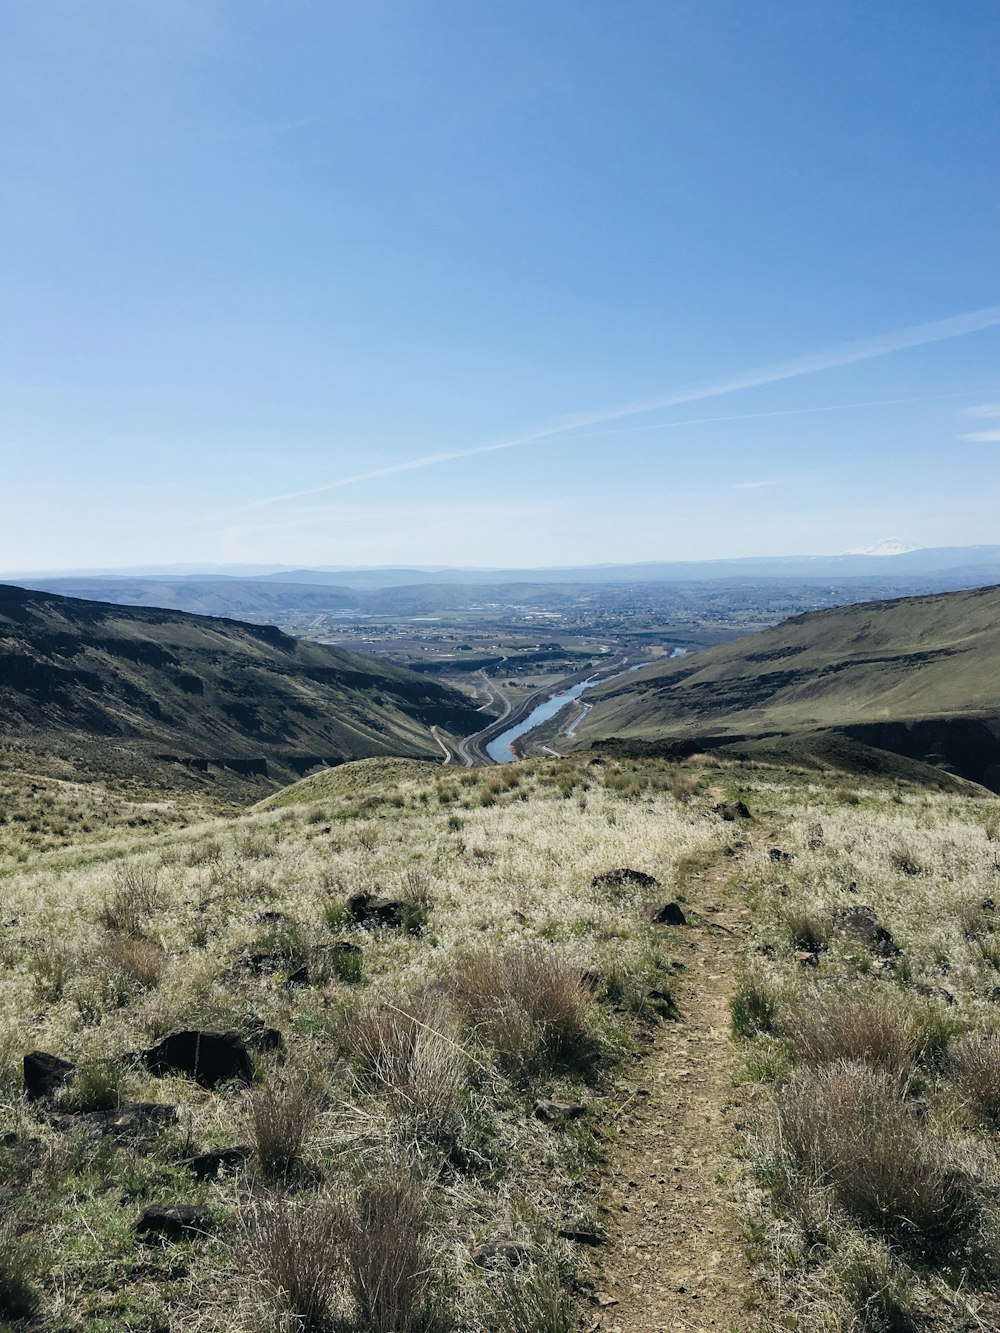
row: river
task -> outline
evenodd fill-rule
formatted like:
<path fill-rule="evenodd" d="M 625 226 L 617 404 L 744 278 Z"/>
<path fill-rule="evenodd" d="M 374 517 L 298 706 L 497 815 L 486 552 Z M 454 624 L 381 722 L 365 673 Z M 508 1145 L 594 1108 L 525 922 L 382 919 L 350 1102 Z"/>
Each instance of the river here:
<path fill-rule="evenodd" d="M 517 757 L 511 748 L 512 743 L 554 716 L 568 703 L 579 698 L 584 691 L 636 670 L 649 663 L 638 663 L 612 675 L 599 675 L 590 677 L 551 697 L 539 704 L 520 722 L 502 733 L 486 745 L 486 752 L 495 763 L 500 764 L 514 761 Z M 578 717 L 573 723 L 574 728 L 579 721 Z"/>

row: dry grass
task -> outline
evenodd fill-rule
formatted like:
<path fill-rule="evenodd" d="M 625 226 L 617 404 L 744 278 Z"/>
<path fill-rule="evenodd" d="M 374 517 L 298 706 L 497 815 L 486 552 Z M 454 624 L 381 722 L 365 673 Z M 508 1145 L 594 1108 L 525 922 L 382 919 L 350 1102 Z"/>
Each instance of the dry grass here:
<path fill-rule="evenodd" d="M 247 1115 L 251 1140 L 255 1151 L 256 1168 L 268 1183 L 288 1182 L 301 1172 L 304 1162 L 304 1154 L 323 1101 L 323 1091 L 313 1075 L 299 1072 L 288 1074 L 259 1085 L 247 1095 Z"/>
<path fill-rule="evenodd" d="M 781 1145 L 809 1187 L 829 1188 L 839 1206 L 861 1225 L 893 1237 L 911 1251 L 932 1257 L 967 1251 L 979 1244 L 983 1201 L 977 1181 L 957 1165 L 942 1140 L 921 1123 L 903 1101 L 896 1078 L 862 1063 L 839 1062 L 802 1075 L 778 1094 L 778 1127 Z"/>
<path fill-rule="evenodd" d="M 506 1065 L 516 1068 L 531 1068 L 540 1054 L 546 1061 L 572 1060 L 583 1054 L 587 1042 L 591 997 L 581 984 L 581 973 L 550 950 L 535 946 L 521 945 L 501 952 L 481 951 L 463 961 L 454 979 L 454 989 L 459 1002 L 470 1016 L 478 1034 Z"/>
<path fill-rule="evenodd" d="M 974 1107 L 979 1115 L 995 1126 L 1000 1126 L 1000 1032 L 990 1031 L 969 1033 L 953 1041 L 948 1050 L 948 1069 L 952 1079 L 963 1095 Z"/>
<path fill-rule="evenodd" d="M 800 1001 L 788 1025 L 792 1048 L 799 1059 L 812 1066 L 831 1064 L 840 1061 L 858 1061 L 902 1079 L 912 1067 L 921 1049 L 922 1029 L 917 1017 L 902 1002 L 877 995 L 826 995 L 813 993 Z"/>
<path fill-rule="evenodd" d="M 260 1275 L 270 1301 L 304 1333 L 325 1333 L 333 1327 L 338 1289 L 344 1272 L 341 1250 L 344 1225 L 342 1204 L 329 1198 L 296 1199 L 270 1194 L 256 1194 L 244 1206 L 242 1215 L 249 1270 Z"/>
<path fill-rule="evenodd" d="M 131 861 L 117 867 L 113 873 L 110 891 L 106 895 L 98 913 L 98 922 L 107 929 L 128 936 L 141 936 L 148 917 L 163 903 L 159 868 L 148 861 Z"/>
<path fill-rule="evenodd" d="M 347 1214 L 344 1227 L 344 1258 L 357 1327 L 368 1333 L 432 1333 L 444 1327 L 434 1293 L 435 1257 L 431 1248 L 424 1193 L 420 1186 L 397 1168 L 361 1183 L 354 1208 Z"/>
<path fill-rule="evenodd" d="M 361 1086 L 385 1101 L 408 1136 L 443 1145 L 457 1140 L 463 1121 L 463 1108 L 468 1089 L 469 1058 L 461 1044 L 461 1035 L 449 1005 L 441 997 L 426 996 L 404 1005 L 389 1003 L 359 1011 L 345 1022 L 345 1044 L 355 1059 Z"/>

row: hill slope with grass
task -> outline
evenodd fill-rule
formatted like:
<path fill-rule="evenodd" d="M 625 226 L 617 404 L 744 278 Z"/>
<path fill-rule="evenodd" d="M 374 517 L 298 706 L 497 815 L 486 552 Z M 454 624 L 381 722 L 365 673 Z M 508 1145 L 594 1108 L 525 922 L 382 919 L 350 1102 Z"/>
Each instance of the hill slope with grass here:
<path fill-rule="evenodd" d="M 594 705 L 574 733 L 578 745 L 615 737 L 651 741 L 694 736 L 755 745 L 791 755 L 840 751 L 841 761 L 850 762 L 850 743 L 948 767 L 964 777 L 1000 790 L 1000 586 L 857 605 L 798 616 L 751 637 L 632 674 L 588 696 Z"/>
<path fill-rule="evenodd" d="M 7 764 L 68 778 L 91 774 L 163 788 L 212 788 L 240 798 L 280 786 L 314 768 L 372 755 L 441 757 L 432 726 L 460 735 L 476 729 L 480 720 L 462 694 L 394 665 L 335 648 L 299 641 L 270 627 L 151 608 L 123 608 L 4 586 L 0 586 L 0 739 Z"/>
<path fill-rule="evenodd" d="M 249 1333 L 276 1328 L 343 1333 L 573 1333 L 581 1328 L 660 1333 L 664 1329 L 937 1330 L 952 1333 L 999 1327 L 1000 1215 L 1000 1022 L 998 1018 L 1000 801 L 893 782 L 861 783 L 699 754 L 674 762 L 575 756 L 472 771 L 406 759 L 369 758 L 309 777 L 240 814 L 187 826 L 133 826 L 109 805 L 105 843 L 9 849 L 0 833 L 0 1323 L 15 1330 Z"/>

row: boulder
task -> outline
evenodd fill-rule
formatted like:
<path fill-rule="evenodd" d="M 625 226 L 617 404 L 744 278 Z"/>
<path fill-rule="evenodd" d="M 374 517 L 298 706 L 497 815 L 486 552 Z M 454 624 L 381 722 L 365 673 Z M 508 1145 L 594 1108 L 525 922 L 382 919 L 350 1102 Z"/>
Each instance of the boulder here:
<path fill-rule="evenodd" d="M 603 1232 L 585 1224 L 568 1224 L 557 1231 L 560 1237 L 575 1243 L 596 1247 L 606 1243 L 606 1237 Z"/>
<path fill-rule="evenodd" d="M 649 918 L 651 923 L 672 926 L 682 926 L 687 924 L 687 918 L 681 906 L 675 900 L 660 906 L 651 908 Z"/>
<path fill-rule="evenodd" d="M 51 1097 L 70 1080 L 75 1070 L 75 1064 L 50 1053 L 36 1050 L 25 1055 L 23 1061 L 23 1078 L 24 1094 L 28 1100 L 39 1100 Z"/>
<path fill-rule="evenodd" d="M 530 1249 L 527 1244 L 503 1237 L 483 1242 L 473 1255 L 474 1262 L 480 1267 L 491 1269 L 515 1268 L 521 1265 L 530 1256 Z"/>
<path fill-rule="evenodd" d="M 725 822 L 733 822 L 737 820 L 749 820 L 751 816 L 749 809 L 742 800 L 720 802 L 715 806 L 715 810 Z"/>
<path fill-rule="evenodd" d="M 830 915 L 839 928 L 846 934 L 864 944 L 877 956 L 886 959 L 898 956 L 901 951 L 894 941 L 891 932 L 880 923 L 870 907 L 861 905 L 845 908 L 834 908 Z"/>
<path fill-rule="evenodd" d="M 782 864 L 789 863 L 792 859 L 792 854 L 777 847 L 772 847 L 769 851 L 768 855 L 771 862 L 777 864 Z"/>
<path fill-rule="evenodd" d="M 154 1204 L 146 1208 L 134 1225 L 135 1234 L 140 1237 L 161 1239 L 165 1241 L 178 1241 L 206 1235 L 211 1228 L 211 1217 L 207 1209 L 191 1204 L 170 1205 Z"/>
<path fill-rule="evenodd" d="M 541 1099 L 535 1102 L 533 1110 L 536 1117 L 548 1123 L 562 1123 L 580 1118 L 588 1112 L 585 1104 L 580 1102 L 563 1102 L 552 1100 Z"/>
<path fill-rule="evenodd" d="M 202 1086 L 211 1087 L 230 1080 L 249 1082 L 253 1079 L 253 1063 L 249 1052 L 242 1038 L 235 1032 L 220 1032 L 201 1030 L 184 1030 L 171 1033 L 155 1046 L 142 1053 L 143 1060 L 153 1074 L 183 1073 L 193 1078 Z"/>
<path fill-rule="evenodd" d="M 348 901 L 347 906 L 352 919 L 358 924 L 366 928 L 379 927 L 399 927 L 405 923 L 405 904 L 400 901 L 387 898 L 365 891 L 354 895 Z"/>
<path fill-rule="evenodd" d="M 594 877 L 590 886 L 596 889 L 618 889 L 630 885 L 647 888 L 660 887 L 657 879 L 650 874 L 627 867 L 623 867 L 604 872 Z"/>
<path fill-rule="evenodd" d="M 240 1145 L 235 1147 L 210 1150 L 191 1159 L 187 1164 L 194 1175 L 200 1180 L 208 1180 L 215 1179 L 221 1169 L 237 1170 L 252 1156 L 254 1149 L 248 1145 Z"/>

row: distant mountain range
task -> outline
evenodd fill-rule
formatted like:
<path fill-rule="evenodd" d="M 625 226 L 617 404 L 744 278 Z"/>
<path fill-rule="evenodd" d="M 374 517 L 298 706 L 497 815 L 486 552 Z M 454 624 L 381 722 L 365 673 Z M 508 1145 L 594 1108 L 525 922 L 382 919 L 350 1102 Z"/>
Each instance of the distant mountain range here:
<path fill-rule="evenodd" d="M 431 726 L 460 737 L 483 723 L 463 694 L 385 661 L 289 637 L 274 628 L 151 608 L 121 608 L 0 585 L 0 761 L 24 763 L 25 755 L 43 771 L 62 776 L 97 775 L 162 787 L 195 786 L 238 798 L 267 792 L 318 767 L 375 755 L 441 758 Z"/>
<path fill-rule="evenodd" d="M 858 768 L 875 761 L 871 751 L 885 751 L 953 772 L 1000 792 L 1000 586 L 982 589 L 851 605 L 797 616 L 760 633 L 625 677 L 588 696 L 594 704 L 573 735 L 580 746 L 614 737 L 654 745 L 671 739 L 688 738 L 792 757 L 827 755 L 841 764 L 847 756 Z"/>
<path fill-rule="evenodd" d="M 304 585 L 317 584 L 357 590 L 390 588 L 408 585 L 547 583 L 588 584 L 654 582 L 876 579 L 883 582 L 936 577 L 954 581 L 958 587 L 1000 580 L 1000 544 L 904 550 L 893 543 L 878 543 L 867 551 L 831 556 L 786 556 L 697 561 L 654 562 L 526 569 L 506 569 L 431 567 L 346 568 L 342 567 L 290 568 L 262 565 L 143 567 L 134 569 L 20 573 L 2 576 L 22 586 L 49 588 L 56 580 L 76 583 L 111 580 L 165 581 L 175 585 L 180 581 L 219 582 L 231 580 Z"/>

